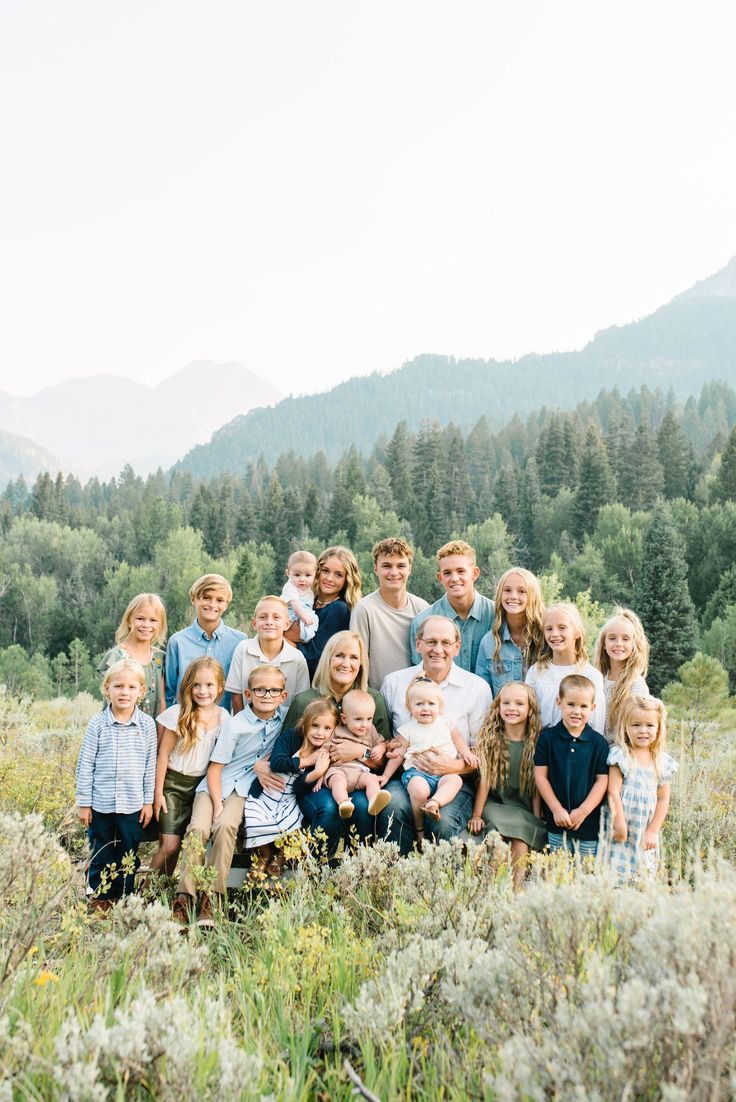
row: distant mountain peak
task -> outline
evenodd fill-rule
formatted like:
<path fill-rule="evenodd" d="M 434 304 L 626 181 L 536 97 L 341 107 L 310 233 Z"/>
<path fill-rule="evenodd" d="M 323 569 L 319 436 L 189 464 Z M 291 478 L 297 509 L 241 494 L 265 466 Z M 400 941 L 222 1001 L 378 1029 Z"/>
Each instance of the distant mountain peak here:
<path fill-rule="evenodd" d="M 714 274 L 697 282 L 690 288 L 676 297 L 674 301 L 690 298 L 736 298 L 736 256 L 733 256 L 723 268 Z"/>

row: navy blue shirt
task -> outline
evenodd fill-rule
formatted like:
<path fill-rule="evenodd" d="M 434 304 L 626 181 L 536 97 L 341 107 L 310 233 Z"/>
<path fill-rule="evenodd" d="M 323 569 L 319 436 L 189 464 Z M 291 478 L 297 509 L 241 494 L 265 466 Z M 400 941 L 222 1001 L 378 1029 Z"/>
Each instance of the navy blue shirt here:
<path fill-rule="evenodd" d="M 605 738 L 586 724 L 579 736 L 572 737 L 562 722 L 553 726 L 544 728 L 540 734 L 535 752 L 534 765 L 547 767 L 547 777 L 555 795 L 566 811 L 572 811 L 585 802 L 598 776 L 608 773 L 607 757 L 609 748 Z M 582 841 L 597 840 L 599 835 L 600 805 L 587 816 L 577 831 L 571 830 L 566 831 L 568 837 Z M 548 830 L 559 834 L 562 829 L 555 822 L 551 811 L 544 804 L 544 815 Z"/>
<path fill-rule="evenodd" d="M 299 648 L 302 652 L 307 662 L 311 682 L 313 678 L 322 652 L 328 640 L 336 633 L 345 630 L 349 630 L 350 620 L 350 609 L 345 599 L 339 598 L 334 601 L 313 610 L 319 619 L 319 625 L 313 638 L 307 642 L 299 644 Z"/>

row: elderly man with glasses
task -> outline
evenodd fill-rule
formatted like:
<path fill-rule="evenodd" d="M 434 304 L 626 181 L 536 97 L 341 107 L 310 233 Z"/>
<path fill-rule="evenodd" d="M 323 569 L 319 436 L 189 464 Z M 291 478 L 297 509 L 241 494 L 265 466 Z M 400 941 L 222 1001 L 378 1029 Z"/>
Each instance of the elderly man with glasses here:
<path fill-rule="evenodd" d="M 455 623 L 445 617 L 431 616 L 420 623 L 416 640 L 416 648 L 422 663 L 388 675 L 383 682 L 381 688 L 394 732 L 410 719 L 405 699 L 408 687 L 419 676 L 426 676 L 439 687 L 443 695 L 445 714 L 452 717 L 457 731 L 472 747 L 492 701 L 491 689 L 483 679 L 459 667 L 454 661 L 460 650 L 460 633 Z M 474 794 L 474 771 L 459 758 L 429 752 L 416 762 L 426 772 L 441 776 L 451 772 L 463 774 L 463 785 L 457 796 L 443 808 L 440 821 L 426 826 L 436 838 L 449 838 L 463 831 L 472 813 Z M 386 785 L 392 796 L 390 805 L 379 818 L 377 832 L 398 843 L 403 853 L 411 851 L 415 837 L 411 805 L 406 790 L 398 779 L 394 778 Z"/>

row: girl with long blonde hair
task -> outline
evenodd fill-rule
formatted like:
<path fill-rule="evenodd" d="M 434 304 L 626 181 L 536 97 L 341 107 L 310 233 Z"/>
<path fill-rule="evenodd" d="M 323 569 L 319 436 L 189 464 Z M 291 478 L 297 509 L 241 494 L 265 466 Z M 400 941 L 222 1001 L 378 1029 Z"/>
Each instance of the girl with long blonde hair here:
<path fill-rule="evenodd" d="M 645 678 L 647 673 L 650 646 L 642 624 L 638 616 L 631 609 L 617 608 L 613 616 L 601 628 L 595 648 L 594 664 L 603 676 L 606 701 L 606 720 L 604 733 L 609 745 L 613 744 L 617 727 L 623 706 L 631 695 L 648 695 L 649 691 Z"/>
<path fill-rule="evenodd" d="M 588 660 L 588 654 L 585 629 L 579 612 L 574 604 L 563 602 L 547 608 L 543 618 L 544 642 L 537 662 L 529 668 L 525 681 L 535 689 L 539 702 L 542 727 L 552 726 L 561 720 L 561 711 L 558 703 L 559 687 L 562 679 L 571 674 L 581 674 L 592 682 L 595 692 L 595 706 L 589 720 L 590 727 L 602 734 L 605 726 L 605 693 L 602 675 Z"/>
<path fill-rule="evenodd" d="M 154 802 L 154 814 L 159 826 L 159 848 L 151 862 L 153 868 L 173 875 L 180 851 L 182 838 L 191 817 L 196 787 L 206 774 L 212 752 L 223 725 L 229 719 L 229 713 L 217 704 L 224 690 L 224 670 L 215 658 L 205 656 L 195 660 L 187 668 L 180 684 L 179 703 L 171 706 L 157 717 L 160 740 L 157 760 Z"/>
<path fill-rule="evenodd" d="M 543 643 L 543 626 L 544 605 L 538 580 L 532 572 L 522 567 L 513 567 L 505 572 L 498 581 L 495 596 L 495 616 L 492 628 L 481 640 L 475 672 L 490 684 L 495 696 L 503 685 L 512 680 L 522 680 L 529 666 L 536 661 Z"/>
<path fill-rule="evenodd" d="M 480 765 L 480 777 L 476 791 L 472 816 L 468 824 L 469 832 L 476 834 L 488 829 L 497 830 L 510 845 L 515 890 L 522 886 L 529 849 L 541 850 L 547 842 L 546 828 L 541 817 L 541 801 L 534 779 L 534 753 L 541 726 L 538 702 L 533 687 L 513 680 L 503 685 L 493 702 L 477 738 L 475 749 Z"/>

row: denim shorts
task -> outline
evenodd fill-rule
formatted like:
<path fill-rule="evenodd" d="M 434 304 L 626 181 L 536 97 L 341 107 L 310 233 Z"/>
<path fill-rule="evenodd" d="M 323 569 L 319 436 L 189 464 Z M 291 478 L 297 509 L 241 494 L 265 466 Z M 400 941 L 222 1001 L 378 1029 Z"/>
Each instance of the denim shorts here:
<path fill-rule="evenodd" d="M 422 771 L 414 767 L 410 767 L 405 769 L 401 777 L 401 782 L 407 789 L 410 781 L 414 777 L 419 777 L 426 781 L 429 787 L 430 796 L 434 796 L 442 776 L 433 775 Z"/>
<path fill-rule="evenodd" d="M 548 843 L 550 852 L 553 852 L 565 849 L 572 854 L 578 854 L 582 857 L 590 856 L 595 857 L 597 854 L 598 843 L 597 839 L 593 840 L 580 840 L 573 837 L 566 832 L 560 833 L 548 831 Z"/>

